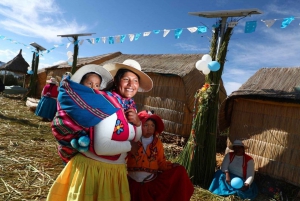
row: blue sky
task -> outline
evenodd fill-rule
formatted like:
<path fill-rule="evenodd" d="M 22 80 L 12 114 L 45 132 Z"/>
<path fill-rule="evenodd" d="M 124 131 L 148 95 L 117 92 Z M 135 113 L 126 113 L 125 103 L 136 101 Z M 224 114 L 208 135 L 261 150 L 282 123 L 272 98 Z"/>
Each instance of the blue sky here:
<path fill-rule="evenodd" d="M 44 1 L 34 0 L 0 0 L 0 35 L 16 42 L 0 39 L 0 61 L 7 62 L 16 56 L 21 48 L 23 57 L 30 65 L 32 60 L 32 51 L 29 47 L 31 42 L 35 42 L 48 49 L 55 48 L 50 52 L 40 57 L 39 69 L 68 60 L 67 51 L 73 51 L 73 45 L 67 46 L 70 41 L 66 38 L 57 37 L 57 35 L 80 33 L 96 33 L 91 36 L 79 37 L 79 40 L 84 40 L 83 44 L 79 46 L 79 57 L 88 57 L 120 51 L 125 54 L 204 54 L 209 53 L 211 30 L 212 25 L 218 20 L 214 18 L 205 18 L 189 15 L 188 12 L 227 10 L 257 8 L 264 13 L 260 15 L 254 15 L 241 19 L 235 28 L 229 44 L 229 50 L 222 78 L 228 94 L 237 89 L 260 68 L 267 67 L 293 67 L 300 66 L 300 9 L 300 1 L 292 0 L 254 0 L 250 1 L 232 0 L 154 0 L 150 1 L 140 0 L 129 0 L 125 1 L 115 0 L 91 0 L 87 1 L 79 0 L 48 0 Z M 127 35 L 123 43 L 108 44 L 109 41 L 92 44 L 88 43 L 86 39 L 106 37 L 118 35 Z M 257 21 L 256 31 L 252 33 L 244 33 L 246 21 Z M 206 25 L 209 31 L 201 34 L 188 32 L 187 28 L 196 27 Z M 147 32 L 151 31 L 150 35 L 146 37 L 141 36 L 138 40 L 130 41 L 128 35 Z M 280 28 L 282 20 L 292 16 L 296 19 L 286 28 Z M 179 39 L 175 39 L 174 30 L 183 27 L 183 31 Z M 268 28 L 262 20 L 272 20 L 277 19 L 272 27 Z M 163 29 L 169 29 L 170 33 L 163 38 Z M 154 34 L 153 30 L 161 30 L 160 34 Z M 60 44 L 64 46 L 55 46 Z"/>

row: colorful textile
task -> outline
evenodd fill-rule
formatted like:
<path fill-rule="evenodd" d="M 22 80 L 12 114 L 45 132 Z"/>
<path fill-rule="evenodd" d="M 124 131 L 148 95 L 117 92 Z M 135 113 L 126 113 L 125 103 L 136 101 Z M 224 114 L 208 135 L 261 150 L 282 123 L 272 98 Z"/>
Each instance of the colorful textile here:
<path fill-rule="evenodd" d="M 130 201 L 130 194 L 128 186 L 126 166 L 125 164 L 110 164 L 97 161 L 90 159 L 85 157 L 80 154 L 78 154 L 70 160 L 58 177 L 52 186 L 47 197 L 47 201 L 109 201 Z"/>
<path fill-rule="evenodd" d="M 58 148 L 58 152 L 63 161 L 66 163 L 74 156 L 78 153 L 78 151 L 72 147 L 70 143 L 73 138 L 77 139 L 81 136 L 86 135 L 88 135 L 90 129 L 79 125 L 75 122 L 73 120 L 65 111 L 60 109 L 60 104 L 58 103 L 57 105 L 58 111 L 53 120 L 51 125 L 52 129 L 52 133 L 58 142 L 59 144 Z"/>
<path fill-rule="evenodd" d="M 43 96 L 40 100 L 35 111 L 35 115 L 51 120 L 53 119 L 57 111 L 57 103 L 56 99 L 47 96 Z"/>
<path fill-rule="evenodd" d="M 124 99 L 114 92 L 93 90 L 87 87 L 72 81 L 67 76 L 61 83 L 59 96 L 58 97 L 58 111 L 52 123 L 52 130 L 53 134 L 59 143 L 58 152 L 63 161 L 67 163 L 72 157 L 79 152 L 73 148 L 70 143 L 73 138 L 77 139 L 83 135 L 87 135 L 90 137 L 91 141 L 89 149 L 95 155 L 111 160 L 117 160 L 121 154 L 107 156 L 96 154 L 94 147 L 95 139 L 94 131 L 92 127 L 99 123 L 104 119 L 114 114 L 117 116 L 113 123 L 114 129 L 109 138 L 110 140 L 119 141 L 123 141 L 128 140 L 128 135 L 129 129 L 127 120 L 121 108 L 136 108 L 133 99 Z"/>
<path fill-rule="evenodd" d="M 235 189 L 229 185 L 226 181 L 226 175 L 221 170 L 217 170 L 215 173 L 214 177 L 210 186 L 209 189 L 213 194 L 216 194 L 222 196 L 236 195 L 243 199 L 253 199 L 257 196 L 258 192 L 258 189 L 255 183 L 254 182 L 250 185 L 248 190 L 244 191 L 239 190 Z M 230 174 L 230 178 L 238 177 L 239 176 L 229 173 Z"/>
<path fill-rule="evenodd" d="M 135 156 L 131 153 L 128 154 L 127 165 L 128 171 L 143 171 L 152 173 L 156 173 L 160 170 L 167 170 L 172 168 L 172 164 L 171 162 L 166 160 L 164 153 L 163 145 L 161 141 L 158 137 L 159 136 L 154 136 L 154 138 L 151 144 L 147 146 L 146 154 L 142 154 L 144 152 L 142 143 L 139 140 L 138 144 L 139 148 Z"/>
<path fill-rule="evenodd" d="M 57 98 L 58 94 L 58 86 L 54 84 L 48 84 L 43 88 L 42 95 L 42 96 L 46 96 L 50 97 Z"/>
<path fill-rule="evenodd" d="M 189 201 L 193 193 L 194 189 L 193 185 L 187 175 L 185 168 L 182 166 L 178 166 L 171 169 L 161 172 L 163 173 L 158 173 L 157 177 L 153 180 L 145 183 L 141 182 L 137 182 L 129 177 L 128 179 L 129 181 L 130 191 L 131 197 L 131 201 L 166 201 L 170 200 L 175 201 Z"/>
<path fill-rule="evenodd" d="M 95 125 L 105 118 L 120 110 L 120 108 L 118 108 L 110 102 L 107 98 L 109 98 L 106 93 L 96 90 L 94 90 L 85 86 L 72 81 L 67 77 L 62 82 L 62 84 L 59 89 L 58 101 L 60 104 L 61 109 L 65 111 L 72 119 L 80 125 L 87 128 Z"/>

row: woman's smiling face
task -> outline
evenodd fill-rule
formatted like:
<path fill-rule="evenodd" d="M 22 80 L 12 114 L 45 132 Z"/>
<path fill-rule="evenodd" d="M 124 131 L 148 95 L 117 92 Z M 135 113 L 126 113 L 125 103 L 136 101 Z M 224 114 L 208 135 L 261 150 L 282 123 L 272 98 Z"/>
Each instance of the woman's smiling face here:
<path fill-rule="evenodd" d="M 120 80 L 119 86 L 117 86 L 118 93 L 124 98 L 131 98 L 137 93 L 139 86 L 139 79 L 137 75 L 131 72 L 126 72 L 124 74 Z"/>

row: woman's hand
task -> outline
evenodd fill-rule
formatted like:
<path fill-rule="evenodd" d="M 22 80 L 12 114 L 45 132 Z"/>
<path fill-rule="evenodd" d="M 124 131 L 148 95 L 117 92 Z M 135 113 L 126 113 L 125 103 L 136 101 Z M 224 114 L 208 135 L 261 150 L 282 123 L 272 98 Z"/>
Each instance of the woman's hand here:
<path fill-rule="evenodd" d="M 140 126 L 141 124 L 141 122 L 136 111 L 136 110 L 131 108 L 131 109 L 126 110 L 125 113 L 126 117 L 128 122 L 133 124 L 135 126 Z"/>

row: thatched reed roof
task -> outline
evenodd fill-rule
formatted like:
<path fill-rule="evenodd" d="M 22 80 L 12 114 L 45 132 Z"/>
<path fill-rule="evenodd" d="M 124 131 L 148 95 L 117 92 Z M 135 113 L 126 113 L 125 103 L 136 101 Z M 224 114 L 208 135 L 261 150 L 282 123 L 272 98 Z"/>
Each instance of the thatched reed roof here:
<path fill-rule="evenodd" d="M 229 127 L 230 123 L 233 106 L 234 99 L 240 98 L 255 99 L 267 101 L 281 102 L 290 103 L 294 103 L 299 104 L 300 102 L 300 67 L 292 67 L 288 68 L 262 68 L 259 70 L 242 85 L 238 90 L 233 92 L 221 105 L 219 116 L 219 127 L 221 131 L 222 131 Z M 294 88 L 299 86 L 299 88 Z"/>
<path fill-rule="evenodd" d="M 14 58 L 8 62 L 4 65 L 0 67 L 0 70 L 4 70 L 9 71 L 16 73 L 25 74 L 27 73 L 27 70 L 30 65 L 26 62 L 22 55 L 22 49 L 21 49 L 18 55 Z"/>

